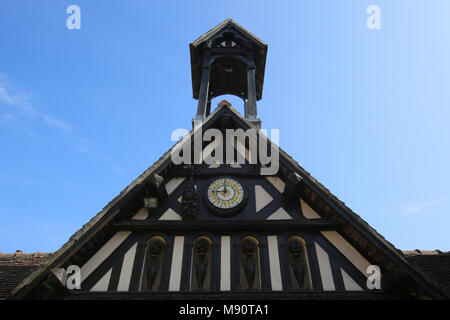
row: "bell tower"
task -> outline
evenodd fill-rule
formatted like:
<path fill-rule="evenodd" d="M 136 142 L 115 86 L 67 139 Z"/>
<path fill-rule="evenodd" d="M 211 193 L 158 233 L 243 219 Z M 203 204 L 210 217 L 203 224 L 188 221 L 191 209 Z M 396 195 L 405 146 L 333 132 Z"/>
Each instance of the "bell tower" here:
<path fill-rule="evenodd" d="M 194 99 L 198 100 L 197 114 L 193 121 L 201 121 L 211 113 L 211 99 L 221 95 L 228 94 L 240 97 L 244 102 L 245 118 L 259 127 L 261 123 L 257 114 L 257 103 L 262 97 L 267 48 L 267 44 L 256 37 L 231 19 L 226 20 L 190 44 L 191 67 L 193 94 Z"/>

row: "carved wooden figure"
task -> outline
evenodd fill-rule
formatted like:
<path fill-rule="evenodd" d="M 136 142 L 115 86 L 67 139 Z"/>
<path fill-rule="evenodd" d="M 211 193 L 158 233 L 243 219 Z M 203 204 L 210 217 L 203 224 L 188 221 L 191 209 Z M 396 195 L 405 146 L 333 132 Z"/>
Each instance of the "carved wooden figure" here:
<path fill-rule="evenodd" d="M 208 255 L 210 248 L 210 243 L 205 239 L 201 237 L 195 244 L 194 266 L 195 270 L 197 285 L 197 289 L 203 289 L 205 277 L 207 273 L 208 269 Z"/>
<path fill-rule="evenodd" d="M 255 256 L 256 250 L 256 246 L 254 242 L 249 239 L 245 239 L 247 240 L 244 240 L 241 246 L 241 250 L 245 257 L 243 261 L 242 262 L 244 269 L 245 274 L 248 285 L 248 289 L 251 290 L 254 288 L 254 283 L 256 272 L 256 260 Z"/>
<path fill-rule="evenodd" d="M 198 197 L 195 188 L 193 184 L 189 184 L 184 190 L 183 192 L 182 199 L 182 208 L 181 215 L 183 219 L 192 220 L 196 218 L 198 214 L 199 210 L 198 201 Z"/>
<path fill-rule="evenodd" d="M 289 251 L 291 254 L 291 259 L 290 263 L 300 290 L 305 288 L 305 270 L 306 272 L 305 257 L 303 247 L 300 241 L 294 240 L 289 243 Z"/>
<path fill-rule="evenodd" d="M 152 241 L 149 247 L 149 257 L 147 261 L 146 267 L 147 273 L 147 286 L 148 290 L 152 291 L 153 285 L 159 270 L 160 264 L 160 256 L 162 252 L 163 244 L 162 240 L 157 239 L 153 241 Z"/>

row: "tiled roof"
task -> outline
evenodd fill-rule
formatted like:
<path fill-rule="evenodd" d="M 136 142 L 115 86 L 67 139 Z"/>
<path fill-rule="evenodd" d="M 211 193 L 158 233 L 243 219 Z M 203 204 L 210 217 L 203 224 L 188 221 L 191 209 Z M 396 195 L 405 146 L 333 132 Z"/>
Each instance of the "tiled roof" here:
<path fill-rule="evenodd" d="M 413 251 L 402 251 L 407 261 L 415 267 L 427 277 L 431 281 L 444 290 L 450 298 L 450 251 L 446 252 L 443 252 L 439 250 L 427 251 L 417 249 Z"/>
<path fill-rule="evenodd" d="M 24 279 L 41 265 L 52 253 L 43 253 L 39 252 L 33 253 L 26 253 L 18 252 L 10 254 L 0 253 L 0 299 L 4 298 Z"/>

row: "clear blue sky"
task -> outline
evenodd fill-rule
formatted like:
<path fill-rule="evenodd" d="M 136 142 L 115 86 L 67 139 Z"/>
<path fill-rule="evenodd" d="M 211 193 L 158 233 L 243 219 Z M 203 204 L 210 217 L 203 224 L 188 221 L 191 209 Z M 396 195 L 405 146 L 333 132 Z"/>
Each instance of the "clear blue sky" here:
<path fill-rule="evenodd" d="M 280 128 L 280 145 L 308 171 L 399 249 L 450 250 L 450 21 L 450 1 L 384 1 L 380 0 L 328 1 L 132 1 L 30 1 L 0 1 L 0 252 L 12 252 L 19 248 L 26 252 L 57 250 L 75 232 L 171 146 L 170 135 L 175 128 L 190 128 L 197 102 L 192 98 L 188 44 L 229 16 L 269 44 L 263 97 L 258 106 L 263 128 Z M 66 9 L 71 3 L 81 7 L 81 30 L 68 30 Z M 366 9 L 371 3 L 381 8 L 381 30 L 368 30 Z M 242 112 L 241 100 L 230 98 L 233 105 Z"/>

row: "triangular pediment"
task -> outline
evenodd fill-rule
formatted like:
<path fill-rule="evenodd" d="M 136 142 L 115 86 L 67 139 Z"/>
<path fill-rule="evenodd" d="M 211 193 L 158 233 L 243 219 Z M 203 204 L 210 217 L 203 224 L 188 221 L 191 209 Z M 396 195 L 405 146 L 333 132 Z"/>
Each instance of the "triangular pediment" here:
<path fill-rule="evenodd" d="M 337 290 L 342 287 L 351 291 L 365 289 L 364 273 L 369 265 L 379 265 L 383 274 L 399 269 L 409 277 L 415 292 L 421 292 L 426 296 L 438 298 L 443 295 L 417 271 L 409 265 L 400 253 L 356 214 L 349 209 L 283 151 L 279 149 L 279 172 L 272 176 L 262 176 L 260 170 L 263 166 L 259 163 L 253 164 L 245 163 L 238 167 L 224 164 L 214 167 L 202 164 L 192 166 L 176 165 L 171 161 L 171 151 L 184 143 L 181 139 L 178 143 L 124 190 L 82 228 L 38 270 L 13 291 L 13 298 L 29 297 L 37 294 L 47 286 L 51 269 L 66 267 L 73 264 L 82 266 L 82 270 L 88 271 L 85 275 L 85 289 L 95 291 L 110 287 L 114 278 L 116 290 L 140 290 L 136 273 L 141 271 L 143 266 L 133 266 L 133 261 L 144 254 L 139 244 L 145 238 L 142 231 L 156 233 L 171 230 L 170 232 L 200 231 L 215 232 L 226 226 L 241 230 L 247 230 L 242 221 L 253 222 L 260 232 L 275 226 L 291 233 L 298 229 L 302 235 L 311 235 L 311 244 L 316 254 L 317 270 L 309 270 L 311 277 L 321 279 L 321 284 L 311 282 L 311 286 L 321 286 L 322 290 Z M 248 205 L 235 215 L 225 218 L 211 213 L 203 204 L 206 189 L 211 179 L 219 176 L 237 177 L 248 188 L 249 194 L 247 201 Z M 193 137 L 197 130 L 232 128 L 260 130 L 231 107 L 222 105 L 204 120 L 202 126 L 192 130 L 187 134 Z M 187 188 L 192 188 L 198 193 L 200 212 L 196 218 L 187 219 L 183 218 L 183 195 Z M 176 250 L 184 239 L 174 237 L 170 247 Z M 267 259 L 271 259 L 275 242 L 269 242 L 268 247 L 272 248 Z M 339 274 L 340 282 L 330 281 Z M 176 280 L 170 279 L 167 289 Z M 284 287 L 273 282 L 272 287 Z M 274 241 L 271 234 L 268 239 Z"/>
<path fill-rule="evenodd" d="M 246 29 L 230 18 L 228 18 L 218 25 L 212 29 L 202 35 L 190 44 L 195 47 L 197 47 L 208 41 L 210 41 L 216 38 L 221 38 L 225 32 L 229 31 L 238 32 L 242 38 L 245 38 L 246 40 L 251 41 L 260 46 L 267 46 L 267 44 Z"/>

